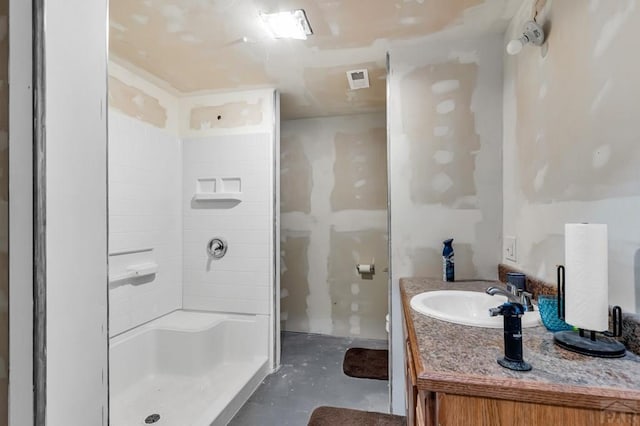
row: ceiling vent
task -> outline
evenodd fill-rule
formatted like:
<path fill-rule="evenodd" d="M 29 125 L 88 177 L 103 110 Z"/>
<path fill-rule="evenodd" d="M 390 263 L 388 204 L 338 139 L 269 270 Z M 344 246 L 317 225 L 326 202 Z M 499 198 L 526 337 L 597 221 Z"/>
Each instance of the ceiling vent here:
<path fill-rule="evenodd" d="M 367 69 L 361 69 L 348 71 L 346 72 L 349 85 L 352 90 L 365 89 L 370 87 L 369 78 Z"/>

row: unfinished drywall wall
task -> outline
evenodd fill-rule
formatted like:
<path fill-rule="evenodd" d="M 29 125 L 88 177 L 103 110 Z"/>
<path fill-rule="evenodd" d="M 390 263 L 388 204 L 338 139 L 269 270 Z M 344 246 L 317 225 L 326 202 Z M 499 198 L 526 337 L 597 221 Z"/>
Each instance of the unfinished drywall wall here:
<path fill-rule="evenodd" d="M 456 256 L 456 279 L 482 278 L 491 279 L 496 277 L 496 266 L 500 259 L 502 220 L 501 162 L 502 76 L 502 38 L 497 35 L 469 41 L 439 43 L 434 41 L 409 48 L 395 48 L 390 53 L 390 66 L 388 111 L 390 140 L 389 154 L 392 260 L 392 336 L 392 408 L 395 413 L 404 412 L 404 389 L 402 323 L 398 278 L 410 276 L 442 277 L 442 241 L 453 237 Z"/>
<path fill-rule="evenodd" d="M 281 163 L 287 167 L 281 167 L 280 176 L 280 187 L 287 189 L 281 193 L 281 211 L 286 212 L 298 212 L 306 214 L 311 214 L 311 194 L 313 183 L 313 173 L 310 160 L 307 156 L 301 139 L 303 135 L 285 134 L 281 138 L 281 146 L 286 147 L 281 152 Z"/>
<path fill-rule="evenodd" d="M 9 195 L 9 103 L 9 87 L 8 83 L 9 69 L 9 29 L 8 25 L 9 0 L 0 0 L 0 425 L 6 425 L 8 421 L 9 331 L 9 258 L 8 254 L 9 224 Z"/>
<path fill-rule="evenodd" d="M 178 100 L 176 95 L 155 83 L 144 71 L 131 66 L 126 68 L 112 60 L 108 63 L 109 73 L 108 89 L 109 93 L 109 108 L 116 110 L 128 116 L 161 129 L 165 129 L 177 135 L 178 109 Z"/>
<path fill-rule="evenodd" d="M 383 61 L 374 62 L 370 62 L 337 66 L 318 66 L 305 68 L 303 72 L 304 85 L 309 94 L 309 98 L 315 102 L 302 102 L 289 94 L 284 97 L 285 102 L 283 113 L 286 117 L 319 116 L 327 115 L 327 111 L 333 115 L 338 115 L 358 113 L 379 112 L 384 108 L 386 97 L 386 69 Z M 351 90 L 346 76 L 348 71 L 358 69 L 368 69 L 370 87 L 365 90 Z M 316 103 L 323 105 L 323 110 L 318 108 Z"/>
<path fill-rule="evenodd" d="M 282 124 L 281 157 L 281 256 L 281 320 L 283 330 L 386 339 L 385 316 L 388 310 L 387 261 L 387 227 L 386 122 L 384 114 L 370 114 L 286 121 Z M 375 259 L 376 274 L 371 277 L 363 277 L 356 273 L 356 263 L 370 263 Z"/>
<path fill-rule="evenodd" d="M 548 32 L 547 43 L 541 48 L 526 46 L 518 56 L 505 56 L 504 107 L 504 234 L 517 237 L 517 263 L 508 262 L 541 279 L 555 282 L 555 266 L 564 262 L 564 224 L 571 222 L 593 222 L 609 224 L 609 301 L 631 311 L 640 308 L 640 133 L 640 124 L 636 106 L 640 89 L 640 59 L 633 54 L 640 31 L 640 4 L 634 0 L 614 1 L 546 0 L 525 2 L 509 28 L 504 43 L 517 36 L 525 21 L 531 19 L 537 9 L 537 20 Z"/>
<path fill-rule="evenodd" d="M 142 121 L 153 125 L 162 128 L 166 127 L 167 121 L 167 112 L 157 99 L 132 86 L 127 85 L 116 77 L 109 76 L 109 96 L 110 106 L 121 111 L 130 116 L 137 118 Z"/>
<path fill-rule="evenodd" d="M 273 89 L 252 90 L 182 96 L 165 82 L 143 70 L 130 64 L 123 65 L 119 59 L 110 59 L 109 64 L 109 107 L 128 116 L 181 137 L 204 137 L 223 134 L 239 134 L 249 132 L 271 132 L 274 125 L 272 112 L 274 108 Z"/>
<path fill-rule="evenodd" d="M 189 96 L 178 98 L 178 105 L 180 121 L 180 136 L 192 138 L 234 134 L 269 133 L 273 132 L 274 122 L 273 114 L 274 108 L 274 89 L 264 89 Z"/>
<path fill-rule="evenodd" d="M 383 152 L 381 147 L 386 139 L 386 127 L 378 122 L 378 127 L 371 128 L 364 131 L 351 133 L 343 132 L 337 133 L 335 137 L 335 157 L 334 170 L 336 183 L 331 194 L 331 206 L 334 211 L 349 210 L 368 210 L 372 208 L 385 208 L 387 203 L 387 175 L 381 171 L 386 169 L 386 148 Z M 370 141 L 375 141 L 376 145 L 373 149 Z"/>
<path fill-rule="evenodd" d="M 283 115 L 287 119 L 385 111 L 384 85 L 375 79 L 385 73 L 384 55 L 394 43 L 428 37 L 462 38 L 492 31 L 503 32 L 522 0 L 337 0 L 327 1 L 305 0 L 285 0 L 270 2 L 250 0 L 216 1 L 187 0 L 178 2 L 171 0 L 111 0 L 110 5 L 110 48 L 113 55 L 162 79 L 183 94 L 195 94 L 203 91 L 242 90 L 276 86 L 283 95 Z M 307 41 L 274 39 L 260 19 L 259 12 L 269 13 L 300 8 L 305 10 L 314 33 Z M 347 84 L 344 71 L 358 68 L 365 63 L 373 77 L 371 91 L 349 93 L 341 87 Z"/>
<path fill-rule="evenodd" d="M 252 103 L 244 101 L 227 103 L 220 105 L 196 107 L 191 110 L 190 117 L 190 128 L 193 130 L 208 129 L 213 127 L 224 128 L 230 128 L 241 127 L 251 125 L 258 125 L 262 123 L 263 119 L 263 109 L 262 100 Z"/>
<path fill-rule="evenodd" d="M 475 129 L 475 118 L 471 106 L 471 100 L 477 79 L 477 63 L 464 64 L 457 61 L 417 67 L 406 75 L 400 84 L 400 96 L 402 97 L 404 110 L 402 126 L 408 138 L 415 140 L 427 139 L 422 143 L 411 144 L 411 200 L 418 204 L 439 204 L 456 208 L 475 208 L 477 204 L 474 176 L 476 169 L 475 156 L 480 147 L 479 137 Z"/>

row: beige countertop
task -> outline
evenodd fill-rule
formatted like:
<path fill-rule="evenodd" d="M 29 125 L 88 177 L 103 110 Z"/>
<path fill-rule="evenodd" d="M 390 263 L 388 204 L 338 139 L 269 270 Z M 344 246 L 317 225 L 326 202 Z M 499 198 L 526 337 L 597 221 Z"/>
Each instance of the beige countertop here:
<path fill-rule="evenodd" d="M 496 359 L 503 356 L 503 330 L 471 327 L 446 322 L 428 317 L 411 309 L 410 301 L 413 296 L 422 292 L 438 290 L 461 290 L 482 291 L 497 282 L 487 281 L 475 281 L 448 283 L 428 278 L 402 278 L 400 284 L 407 329 L 419 388 L 436 392 L 445 392 L 551 404 L 588 407 L 640 413 L 640 357 L 628 351 L 626 357 L 615 359 L 596 358 L 578 354 L 562 349 L 553 343 L 553 333 L 549 332 L 542 326 L 523 329 L 524 359 L 534 367 L 530 372 L 518 372 L 506 369 L 497 364 Z"/>

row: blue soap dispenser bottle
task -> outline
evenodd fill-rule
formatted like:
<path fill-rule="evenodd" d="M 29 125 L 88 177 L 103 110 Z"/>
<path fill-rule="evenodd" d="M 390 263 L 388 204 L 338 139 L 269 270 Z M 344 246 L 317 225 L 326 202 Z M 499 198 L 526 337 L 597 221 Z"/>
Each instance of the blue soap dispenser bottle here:
<path fill-rule="evenodd" d="M 444 241 L 443 242 L 444 245 L 442 254 L 443 262 L 443 280 L 449 282 L 455 281 L 454 266 L 454 250 L 452 246 L 453 240 L 452 238 Z"/>

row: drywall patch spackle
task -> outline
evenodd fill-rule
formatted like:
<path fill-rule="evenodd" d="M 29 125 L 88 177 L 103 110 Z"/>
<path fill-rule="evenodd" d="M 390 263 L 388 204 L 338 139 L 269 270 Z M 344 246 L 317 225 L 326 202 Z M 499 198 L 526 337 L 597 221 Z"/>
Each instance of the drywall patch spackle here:
<path fill-rule="evenodd" d="M 543 188 L 546 176 L 549 168 L 549 164 L 545 164 L 536 174 L 534 180 L 534 184 L 533 184 L 536 191 L 540 191 Z"/>
<path fill-rule="evenodd" d="M 333 168 L 336 181 L 331 193 L 331 207 L 333 211 L 350 210 L 385 210 L 387 201 L 386 178 L 386 129 L 382 127 L 376 127 L 363 132 L 340 132 L 336 134 L 334 140 L 336 156 Z M 342 182 L 355 182 L 351 185 L 346 185 Z"/>
<path fill-rule="evenodd" d="M 442 80 L 432 84 L 431 88 L 433 93 L 437 95 L 445 94 L 446 93 L 457 90 L 460 86 L 460 82 L 457 80 Z"/>
<path fill-rule="evenodd" d="M 439 150 L 434 155 L 434 160 L 439 164 L 447 164 L 451 163 L 454 159 L 454 155 L 453 152 L 449 151 Z"/>
<path fill-rule="evenodd" d="M 149 17 L 145 15 L 135 14 L 134 13 L 131 17 L 134 21 L 141 25 L 145 25 L 148 23 L 149 19 Z"/>
<path fill-rule="evenodd" d="M 180 37 L 181 40 L 187 43 L 194 44 L 198 44 L 203 43 L 203 40 L 197 37 L 192 34 L 182 34 Z"/>
<path fill-rule="evenodd" d="M 281 281 L 281 313 L 287 314 L 280 319 L 284 321 L 289 321 L 287 329 L 291 331 L 303 331 L 308 330 L 309 324 L 309 320 L 307 312 L 307 299 L 309 295 L 309 284 L 307 276 L 308 264 L 309 233 L 305 232 L 288 232 L 284 231 L 282 236 L 281 243 L 282 256 Z"/>
<path fill-rule="evenodd" d="M 611 79 L 608 79 L 605 83 L 600 89 L 597 93 L 592 102 L 590 110 L 591 114 L 597 114 L 600 106 L 602 102 L 610 92 L 612 88 L 613 84 Z"/>
<path fill-rule="evenodd" d="M 637 38 L 637 26 L 632 25 L 640 14 L 640 8 L 630 6 L 627 1 L 601 2 L 595 10 L 590 10 L 588 4 L 556 1 L 546 3 L 550 10 L 547 14 L 553 29 L 549 34 L 549 53 L 543 58 L 535 51 L 524 51 L 515 60 L 507 62 L 514 85 L 513 104 L 516 117 L 513 129 L 519 166 L 516 170 L 524 198 L 533 203 L 556 203 L 560 201 L 591 201 L 639 194 L 638 176 L 632 165 L 640 158 L 640 154 L 636 148 L 639 123 L 627 105 L 635 104 L 634 93 L 638 93 L 640 80 L 632 77 L 640 74 L 640 61 L 629 53 L 633 48 L 633 40 Z M 597 37 L 598 31 L 606 26 L 608 22 L 620 22 L 613 40 L 604 51 L 602 41 Z M 606 163 L 601 163 L 602 157 L 594 161 L 594 153 L 605 141 L 611 145 L 610 157 Z M 595 37 L 586 39 L 578 37 L 584 27 L 595 28 Z M 545 98 L 538 97 L 542 86 L 548 86 Z M 543 141 L 536 136 L 542 132 L 544 136 Z M 594 54 L 602 50 L 599 60 Z M 546 168 L 543 179 L 540 171 Z M 555 120 L 562 115 L 563 121 Z"/>
<path fill-rule="evenodd" d="M 363 280 L 356 274 L 355 263 L 370 263 L 372 258 L 381 259 L 378 263 L 382 271 L 387 257 L 385 202 L 378 208 L 377 198 L 367 194 L 373 188 L 386 189 L 384 160 L 386 156 L 385 114 L 368 114 L 359 116 L 320 118 L 319 119 L 284 121 L 281 154 L 281 193 L 297 187 L 282 206 L 282 232 L 307 231 L 310 242 L 306 257 L 308 265 L 305 281 L 309 283 L 309 293 L 301 304 L 306 307 L 305 318 L 309 325 L 307 330 L 296 330 L 337 335 L 385 338 L 384 319 L 387 308 L 386 274 L 376 274 L 373 280 Z M 290 311 L 283 325 L 284 330 L 291 330 L 301 322 Z M 305 180 L 305 173 L 311 175 L 312 185 L 294 185 L 294 180 Z M 342 209 L 336 210 L 332 203 L 333 197 Z M 284 263 L 288 268 L 291 262 L 286 253 Z M 309 205 L 309 213 L 299 211 Z M 361 202 L 359 209 L 352 207 Z"/>
<path fill-rule="evenodd" d="M 593 153 L 592 164 L 594 168 L 598 169 L 603 167 L 609 162 L 611 155 L 611 146 L 607 144 L 608 145 L 602 145 L 595 149 Z"/>
<path fill-rule="evenodd" d="M 256 126 L 262 124 L 263 120 L 263 102 L 262 100 L 253 103 L 244 101 L 227 103 L 222 105 L 196 107 L 191 110 L 190 117 L 190 128 L 194 130 L 216 128 L 233 128 L 247 126 Z"/>
<path fill-rule="evenodd" d="M 109 106 L 118 110 L 132 117 L 136 118 L 160 128 L 165 128 L 167 123 L 167 111 L 160 103 L 158 99 L 151 96 L 132 86 L 127 85 L 117 78 L 109 76 Z"/>
<path fill-rule="evenodd" d="M 185 11 L 178 6 L 169 4 L 170 5 L 163 5 L 161 11 L 162 15 L 166 18 L 166 31 L 170 33 L 177 33 L 183 30 L 185 22 Z"/>
<path fill-rule="evenodd" d="M 447 114 L 455 110 L 456 106 L 454 100 L 449 99 L 441 102 L 437 104 L 436 109 L 439 114 Z"/>
<path fill-rule="evenodd" d="M 281 194 L 281 212 L 285 213 L 292 212 L 299 212 L 307 214 L 311 213 L 311 192 L 313 185 L 312 178 L 311 165 L 302 145 L 302 139 L 297 135 L 291 135 L 287 134 L 281 136 L 280 182 Z"/>
<path fill-rule="evenodd" d="M 400 77 L 400 95 L 402 99 L 403 108 L 401 120 L 406 137 L 410 142 L 411 200 L 417 204 L 441 204 L 453 207 L 467 206 L 476 194 L 476 185 L 474 176 L 476 167 L 475 154 L 480 148 L 479 136 L 476 132 L 475 114 L 470 106 L 475 89 L 478 66 L 474 63 L 465 64 L 455 61 L 416 67 Z M 442 90 L 454 87 L 452 83 L 440 84 L 444 81 L 458 81 L 456 90 Z M 440 151 L 449 151 L 451 155 L 438 153 Z M 450 156 L 454 161 L 446 162 Z M 426 139 L 426 143 L 417 143 Z M 433 90 L 434 84 L 437 90 Z"/>
<path fill-rule="evenodd" d="M 433 135 L 437 137 L 442 137 L 447 136 L 450 132 L 450 128 L 447 126 L 435 126 L 433 130 Z"/>
<path fill-rule="evenodd" d="M 593 54 L 595 58 L 597 58 L 603 55 L 614 40 L 630 15 L 632 14 L 636 7 L 636 0 L 626 0 L 624 10 L 621 10 L 614 14 L 605 22 L 597 39 Z M 619 4 L 623 2 L 615 2 Z"/>

